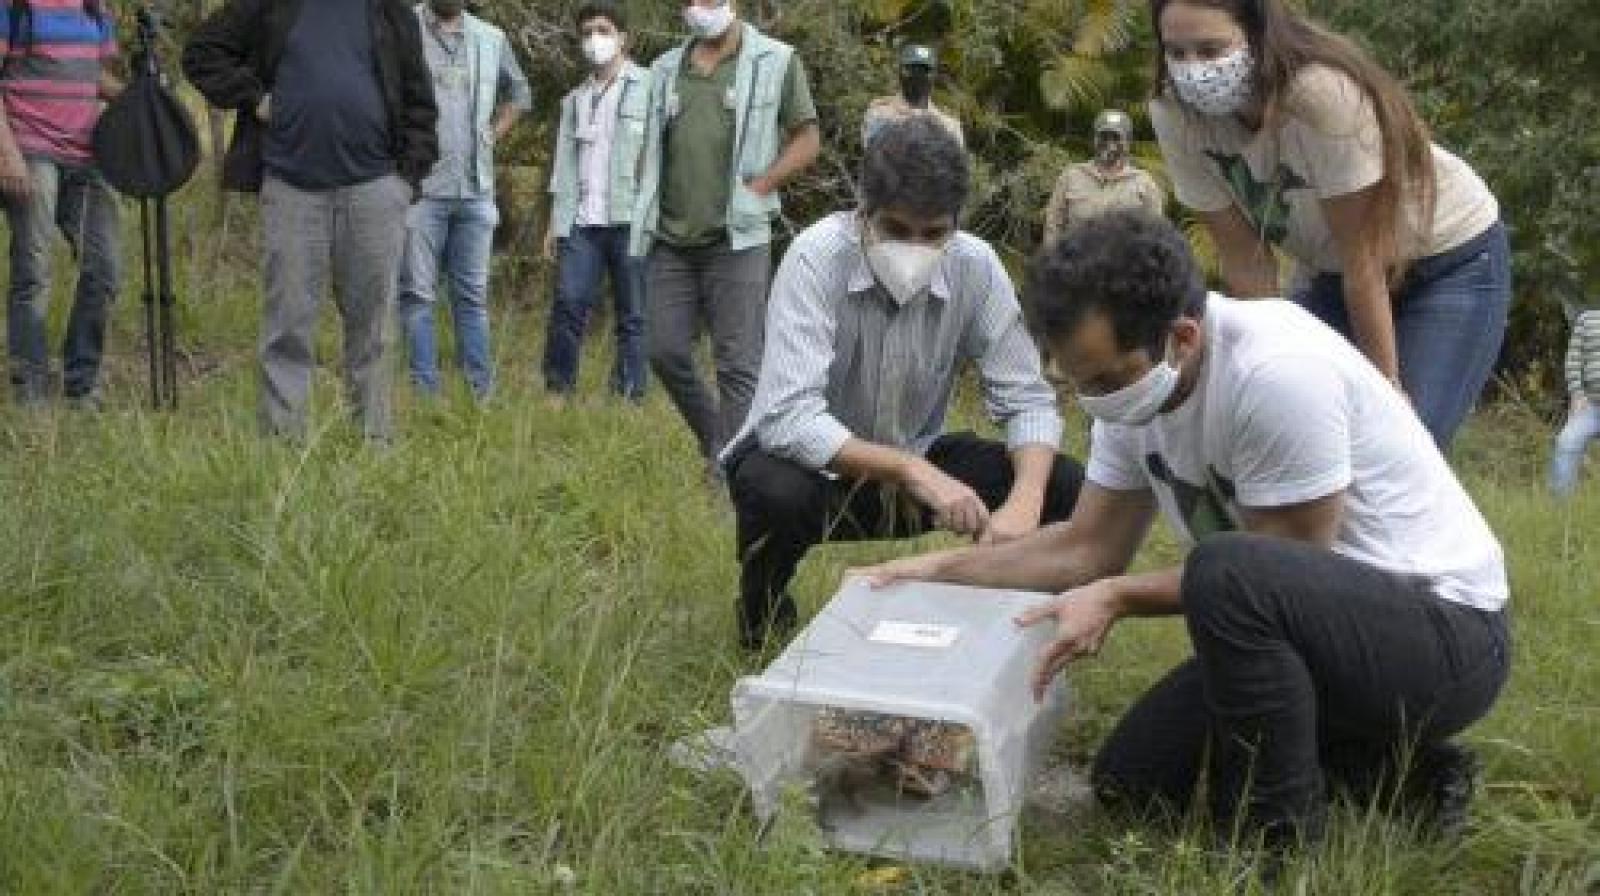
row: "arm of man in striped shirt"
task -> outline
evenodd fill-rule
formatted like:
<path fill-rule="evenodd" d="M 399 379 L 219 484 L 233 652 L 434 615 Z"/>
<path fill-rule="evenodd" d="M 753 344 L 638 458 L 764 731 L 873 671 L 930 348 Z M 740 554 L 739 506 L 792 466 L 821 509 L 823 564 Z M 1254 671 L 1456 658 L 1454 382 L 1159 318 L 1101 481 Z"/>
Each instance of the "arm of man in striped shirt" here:
<path fill-rule="evenodd" d="M 1027 331 L 1012 282 L 992 249 L 985 244 L 984 262 L 972 278 L 979 306 L 975 321 L 973 354 L 978 361 L 986 412 L 1006 429 L 1008 447 L 1013 459 L 1015 480 L 1008 501 L 994 513 L 980 540 L 995 543 L 1013 540 L 1037 530 L 1043 510 L 1045 491 L 1059 445 L 1063 426 L 1052 388 L 1044 381 L 1037 349 Z"/>

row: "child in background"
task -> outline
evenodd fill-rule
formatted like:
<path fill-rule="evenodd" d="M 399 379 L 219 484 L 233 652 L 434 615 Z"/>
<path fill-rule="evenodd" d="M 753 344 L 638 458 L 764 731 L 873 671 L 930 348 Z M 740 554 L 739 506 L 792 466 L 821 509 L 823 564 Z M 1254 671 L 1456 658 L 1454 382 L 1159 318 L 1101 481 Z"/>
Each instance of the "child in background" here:
<path fill-rule="evenodd" d="M 1550 470 L 1550 486 L 1559 497 L 1568 497 L 1575 489 L 1585 450 L 1590 441 L 1600 437 L 1600 308 L 1579 309 L 1574 319 L 1566 359 L 1566 376 L 1571 402 L 1567 422 L 1557 438 Z"/>

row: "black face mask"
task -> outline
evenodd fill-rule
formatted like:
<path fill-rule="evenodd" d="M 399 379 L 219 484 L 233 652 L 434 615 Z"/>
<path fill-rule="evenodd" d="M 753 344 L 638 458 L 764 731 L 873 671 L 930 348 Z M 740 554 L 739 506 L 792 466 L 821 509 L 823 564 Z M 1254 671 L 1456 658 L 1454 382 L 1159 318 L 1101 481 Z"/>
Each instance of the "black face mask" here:
<path fill-rule="evenodd" d="M 1096 159 L 1102 166 L 1114 167 L 1126 161 L 1129 155 L 1128 147 L 1119 139 L 1101 139 L 1096 141 Z"/>
<path fill-rule="evenodd" d="M 463 12 L 465 4 L 464 0 L 430 0 L 430 7 L 435 15 L 442 19 L 454 19 Z"/>
<path fill-rule="evenodd" d="M 914 107 L 925 107 L 929 102 L 933 88 L 932 71 L 919 67 L 903 70 L 900 79 L 902 95 L 907 102 Z"/>

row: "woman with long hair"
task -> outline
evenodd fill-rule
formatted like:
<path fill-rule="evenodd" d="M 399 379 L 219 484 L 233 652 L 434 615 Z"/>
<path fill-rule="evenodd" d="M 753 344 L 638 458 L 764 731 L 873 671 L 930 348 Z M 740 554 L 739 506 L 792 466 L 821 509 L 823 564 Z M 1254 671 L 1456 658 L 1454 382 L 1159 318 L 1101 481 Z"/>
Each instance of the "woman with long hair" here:
<path fill-rule="evenodd" d="M 1298 264 L 1293 299 L 1350 339 L 1411 401 L 1440 449 L 1446 449 L 1490 377 L 1503 337 L 1511 290 L 1508 240 L 1493 193 L 1464 161 L 1435 144 L 1403 86 L 1354 44 L 1275 0 L 1150 0 L 1159 46 L 1151 117 L 1179 200 L 1197 213 L 1216 244 L 1227 290 L 1239 297 L 1281 296 L 1275 245 Z"/>

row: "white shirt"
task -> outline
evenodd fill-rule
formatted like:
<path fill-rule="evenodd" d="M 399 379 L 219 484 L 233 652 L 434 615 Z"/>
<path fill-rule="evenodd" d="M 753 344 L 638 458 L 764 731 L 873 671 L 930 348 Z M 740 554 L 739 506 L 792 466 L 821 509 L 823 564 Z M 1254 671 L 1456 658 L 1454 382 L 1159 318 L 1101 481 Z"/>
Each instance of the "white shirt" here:
<path fill-rule="evenodd" d="M 1344 491 L 1343 512 L 1333 551 L 1380 569 L 1426 577 L 1439 598 L 1486 610 L 1498 610 L 1508 601 L 1509 591 L 1501 545 L 1402 395 L 1344 339 L 1293 303 L 1276 299 L 1240 302 L 1212 295 L 1206 313 L 1208 352 L 1197 388 L 1180 407 L 1138 428 L 1095 423 L 1086 477 L 1102 487 L 1118 491 L 1153 490 L 1169 525 L 1190 544 L 1216 532 L 1242 529 L 1239 507 L 1264 509 L 1300 504 Z"/>
<path fill-rule="evenodd" d="M 605 227 L 611 224 L 608 203 L 611 175 L 612 146 L 618 117 L 618 107 L 624 88 L 618 76 L 605 84 L 597 83 L 592 77 L 578 89 L 574 100 L 577 123 L 579 204 L 576 227 Z"/>

